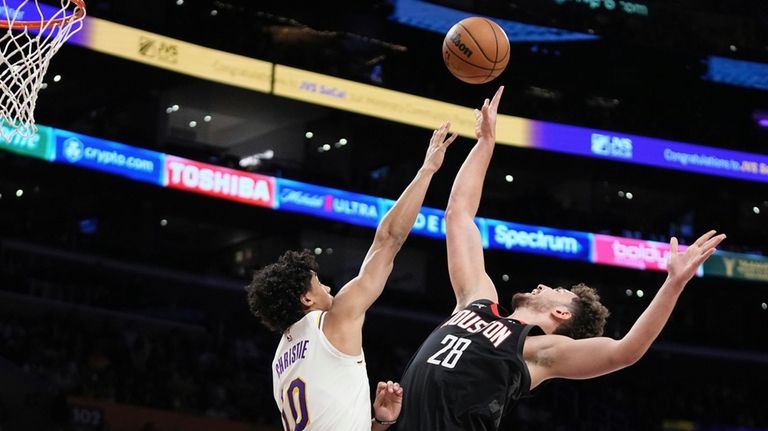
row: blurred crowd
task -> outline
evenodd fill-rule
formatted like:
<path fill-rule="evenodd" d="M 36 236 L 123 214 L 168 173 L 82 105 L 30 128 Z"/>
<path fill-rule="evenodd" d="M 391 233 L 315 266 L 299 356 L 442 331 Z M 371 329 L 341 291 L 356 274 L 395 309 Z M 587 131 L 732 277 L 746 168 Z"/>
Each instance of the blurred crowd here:
<path fill-rule="evenodd" d="M 34 319 L 4 315 L 0 319 L 1 354 L 26 372 L 41 377 L 65 394 L 108 401 L 252 422 L 266 422 L 273 412 L 260 406 L 272 405 L 270 377 L 262 367 L 271 360 L 253 339 L 219 337 L 173 329 L 148 331 L 129 322 L 84 319 L 73 315 L 53 315 Z"/>

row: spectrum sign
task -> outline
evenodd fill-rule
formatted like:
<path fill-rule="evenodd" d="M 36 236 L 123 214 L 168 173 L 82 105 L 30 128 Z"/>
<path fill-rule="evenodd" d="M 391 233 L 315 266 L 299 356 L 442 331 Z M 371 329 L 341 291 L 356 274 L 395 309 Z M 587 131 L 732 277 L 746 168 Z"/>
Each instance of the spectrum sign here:
<path fill-rule="evenodd" d="M 244 172 L 172 156 L 167 156 L 165 168 L 167 181 L 167 187 L 234 201 L 257 206 L 272 208 L 274 204 L 275 188 L 275 181 L 273 177 Z"/>
<path fill-rule="evenodd" d="M 556 257 L 563 259 L 589 261 L 591 254 L 591 234 L 582 232 L 570 231 L 512 223 L 490 219 L 485 219 L 488 232 L 488 248 L 522 252 Z"/>

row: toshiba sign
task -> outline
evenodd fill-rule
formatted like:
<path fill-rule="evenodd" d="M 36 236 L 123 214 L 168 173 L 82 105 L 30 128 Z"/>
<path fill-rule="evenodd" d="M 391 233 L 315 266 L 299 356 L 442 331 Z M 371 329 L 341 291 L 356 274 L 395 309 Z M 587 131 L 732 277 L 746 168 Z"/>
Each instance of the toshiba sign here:
<path fill-rule="evenodd" d="M 275 191 L 274 178 L 230 169 L 171 156 L 166 157 L 166 175 L 168 187 L 224 199 L 265 207 L 273 208 Z"/>

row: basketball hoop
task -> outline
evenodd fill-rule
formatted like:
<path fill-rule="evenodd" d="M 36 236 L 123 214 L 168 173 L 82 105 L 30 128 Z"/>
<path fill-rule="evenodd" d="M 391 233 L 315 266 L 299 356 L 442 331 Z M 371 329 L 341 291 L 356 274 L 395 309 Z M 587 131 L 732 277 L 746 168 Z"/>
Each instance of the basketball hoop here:
<path fill-rule="evenodd" d="M 50 61 L 66 40 L 82 28 L 86 8 L 84 0 L 60 0 L 60 6 L 51 6 L 35 0 L 0 0 L 0 93 L 0 136 L 8 143 L 16 135 L 27 139 L 35 134 L 34 111 L 38 93 L 43 87 L 43 79 L 49 65 Z"/>

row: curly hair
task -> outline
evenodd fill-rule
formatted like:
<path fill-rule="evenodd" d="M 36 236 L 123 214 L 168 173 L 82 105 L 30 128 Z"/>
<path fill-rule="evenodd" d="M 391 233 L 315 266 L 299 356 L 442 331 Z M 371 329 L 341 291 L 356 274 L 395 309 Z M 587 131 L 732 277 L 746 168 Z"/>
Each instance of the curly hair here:
<path fill-rule="evenodd" d="M 570 305 L 572 316 L 568 322 L 560 325 L 554 332 L 556 334 L 565 335 L 575 339 L 597 337 L 602 335 L 607 318 L 610 314 L 608 309 L 600 303 L 600 297 L 594 289 L 582 283 L 571 287 L 571 292 L 577 295 Z"/>
<path fill-rule="evenodd" d="M 269 329 L 279 333 L 283 332 L 305 315 L 299 298 L 310 290 L 312 274 L 317 272 L 318 266 L 314 256 L 309 250 L 298 251 L 287 251 L 274 263 L 254 272 L 252 281 L 246 288 L 248 304 L 251 311 Z"/>

